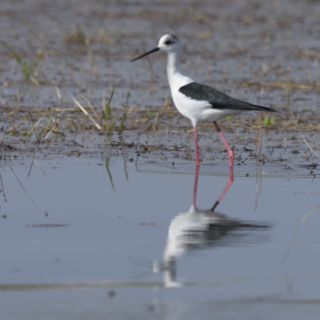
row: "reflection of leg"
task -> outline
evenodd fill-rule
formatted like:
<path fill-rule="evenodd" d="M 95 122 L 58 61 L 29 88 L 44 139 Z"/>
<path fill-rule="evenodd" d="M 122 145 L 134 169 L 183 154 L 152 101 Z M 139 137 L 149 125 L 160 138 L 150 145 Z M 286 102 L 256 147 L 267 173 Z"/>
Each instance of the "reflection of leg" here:
<path fill-rule="evenodd" d="M 194 130 L 194 135 L 195 151 L 196 163 L 196 167 L 199 167 L 200 164 L 199 159 L 198 142 L 197 132 L 197 128 L 195 125 Z"/>
<path fill-rule="evenodd" d="M 220 128 L 217 123 L 217 122 L 213 121 L 215 122 L 213 122 L 220 136 L 220 137 L 228 151 L 229 158 L 230 160 L 229 167 L 231 167 L 233 166 L 234 154 L 222 132 Z"/>
<path fill-rule="evenodd" d="M 229 169 L 229 176 L 228 181 L 226 185 L 221 194 L 213 206 L 211 210 L 212 211 L 214 211 L 226 193 L 233 182 L 234 181 L 233 176 L 233 168 L 232 165 Z"/>
<path fill-rule="evenodd" d="M 197 188 L 198 180 L 199 170 L 199 166 L 197 166 L 195 172 L 194 184 L 193 193 L 193 199 L 192 204 L 195 208 L 196 206 L 196 202 Z"/>

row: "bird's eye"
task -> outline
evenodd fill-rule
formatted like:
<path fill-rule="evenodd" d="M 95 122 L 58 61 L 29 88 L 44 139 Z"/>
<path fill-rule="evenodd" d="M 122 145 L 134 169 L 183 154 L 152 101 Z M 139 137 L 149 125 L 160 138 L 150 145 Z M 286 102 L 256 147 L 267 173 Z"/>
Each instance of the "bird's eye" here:
<path fill-rule="evenodd" d="M 171 40 L 166 40 L 165 43 L 166 45 L 170 45 L 171 44 Z"/>

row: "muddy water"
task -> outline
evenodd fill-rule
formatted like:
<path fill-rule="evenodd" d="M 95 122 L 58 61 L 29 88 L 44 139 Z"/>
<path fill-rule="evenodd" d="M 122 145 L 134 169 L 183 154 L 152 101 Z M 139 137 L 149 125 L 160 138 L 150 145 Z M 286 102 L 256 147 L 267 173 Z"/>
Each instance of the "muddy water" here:
<path fill-rule="evenodd" d="M 42 319 L 45 313 L 47 319 L 62 318 L 96 318 L 105 317 L 150 319 L 148 318 L 207 319 L 213 312 L 223 319 L 229 319 L 240 313 L 246 318 L 251 317 L 266 319 L 272 314 L 298 319 L 307 312 L 310 319 L 317 319 L 319 312 L 319 256 L 318 252 L 319 232 L 319 179 L 295 177 L 273 177 L 259 169 L 248 176 L 235 172 L 235 181 L 213 214 L 210 210 L 228 180 L 227 167 L 219 175 L 211 168 L 203 166 L 200 171 L 196 209 L 191 208 L 194 180 L 193 166 L 182 164 L 171 167 L 142 162 L 109 161 L 107 167 L 105 159 L 85 158 L 42 159 L 40 155 L 30 169 L 31 161 L 3 164 L 1 172 L 6 200 L 1 199 L 1 243 L 0 292 L 2 313 L 9 319 Z"/>
<path fill-rule="evenodd" d="M 152 1 L 0 1 L 0 36 L 30 70 L 39 52 L 39 61 L 30 79 L 25 79 L 18 62 L 4 45 L 0 45 L 0 137 L 1 141 L 0 278 L 1 313 L 7 319 L 105 318 L 124 319 L 207 319 L 214 314 L 220 319 L 245 318 L 269 319 L 278 317 L 318 319 L 319 309 L 318 235 L 319 213 L 319 158 L 314 154 L 319 152 L 319 29 L 320 4 L 314 1 Z M 194 185 L 193 135 L 190 131 L 190 122 L 177 113 L 171 100 L 165 72 L 165 56 L 160 54 L 130 64 L 131 59 L 156 46 L 159 38 L 166 33 L 174 33 L 184 42 L 182 70 L 197 81 L 211 85 L 235 97 L 275 108 L 282 112 L 268 121 L 269 114 L 246 113 L 219 123 L 235 153 L 234 182 L 214 214 L 210 210 L 228 181 L 228 157 L 211 123 L 199 127 L 199 138 L 201 163 L 196 208 L 191 207 Z M 101 116 L 104 99 L 108 100 L 115 85 L 111 108 L 115 124 L 114 131 L 107 135 L 106 124 Z M 118 135 L 129 90 L 130 94 L 124 132 Z M 72 98 L 80 102 L 101 129 L 77 107 Z"/>

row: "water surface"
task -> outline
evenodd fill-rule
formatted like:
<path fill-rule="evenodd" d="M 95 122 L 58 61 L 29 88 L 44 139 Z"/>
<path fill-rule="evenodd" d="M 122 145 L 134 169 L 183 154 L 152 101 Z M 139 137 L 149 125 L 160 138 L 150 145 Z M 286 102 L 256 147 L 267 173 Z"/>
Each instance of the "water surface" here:
<path fill-rule="evenodd" d="M 125 162 L 121 159 L 109 160 L 107 168 L 105 159 L 85 158 L 56 158 L 50 160 L 38 157 L 29 174 L 32 159 L 25 158 L 25 163 L 3 163 L 1 173 L 6 199 L 1 200 L 0 240 L 1 244 L 0 289 L 2 314 L 8 319 L 92 318 L 147 319 L 151 316 L 158 319 L 207 319 L 213 313 L 222 319 L 232 319 L 241 313 L 246 318 L 268 319 L 270 314 L 298 319 L 307 312 L 310 319 L 316 319 L 319 313 L 319 231 L 319 179 L 297 177 L 274 178 L 260 168 L 246 176 L 235 171 L 235 181 L 213 214 L 210 210 L 227 182 L 227 165 L 218 175 L 214 166 L 203 166 L 200 171 L 196 210 L 191 208 L 194 178 L 193 164 L 177 163 L 174 167 L 165 164 Z M 169 229 L 176 231 L 168 236 Z"/>

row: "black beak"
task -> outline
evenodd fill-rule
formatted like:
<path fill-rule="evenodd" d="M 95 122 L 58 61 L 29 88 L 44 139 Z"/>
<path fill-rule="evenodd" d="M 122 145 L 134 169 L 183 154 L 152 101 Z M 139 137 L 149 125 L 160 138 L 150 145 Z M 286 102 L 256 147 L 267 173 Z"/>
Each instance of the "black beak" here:
<path fill-rule="evenodd" d="M 136 58 L 130 61 L 133 62 L 148 55 L 152 53 L 160 50 L 158 47 L 154 49 Z"/>

